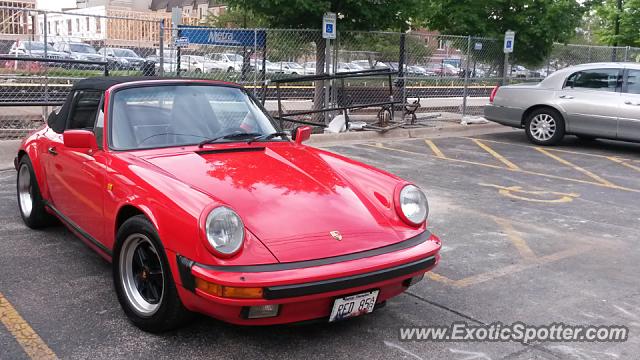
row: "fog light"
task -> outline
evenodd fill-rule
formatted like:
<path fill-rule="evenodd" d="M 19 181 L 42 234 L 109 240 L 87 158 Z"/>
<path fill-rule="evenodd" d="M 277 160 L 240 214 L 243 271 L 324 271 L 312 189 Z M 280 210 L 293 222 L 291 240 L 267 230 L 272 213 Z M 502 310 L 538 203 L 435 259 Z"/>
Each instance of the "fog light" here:
<path fill-rule="evenodd" d="M 278 315 L 279 309 L 279 304 L 271 304 L 267 305 L 255 306 L 248 307 L 247 318 L 252 319 L 265 318 L 274 317 Z"/>

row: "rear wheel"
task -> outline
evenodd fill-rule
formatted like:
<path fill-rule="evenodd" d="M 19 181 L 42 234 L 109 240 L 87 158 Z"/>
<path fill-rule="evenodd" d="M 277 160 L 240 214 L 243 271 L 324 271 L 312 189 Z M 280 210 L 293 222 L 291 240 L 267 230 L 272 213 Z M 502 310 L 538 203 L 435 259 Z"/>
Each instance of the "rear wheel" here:
<path fill-rule="evenodd" d="M 144 216 L 138 215 L 126 220 L 117 232 L 117 243 L 112 264 L 113 268 L 113 279 L 118 299 L 126 315 L 135 325 L 145 331 L 157 333 L 169 330 L 181 326 L 190 318 L 190 312 L 184 308 L 178 296 L 177 291 L 164 250 L 154 227 Z"/>
<path fill-rule="evenodd" d="M 29 228 L 36 229 L 45 227 L 54 223 L 54 217 L 45 210 L 45 205 L 40 192 L 31 161 L 26 154 L 20 160 L 18 168 L 17 185 L 17 192 L 18 204 L 21 216 L 24 222 Z"/>
<path fill-rule="evenodd" d="M 538 145 L 554 145 L 561 141 L 565 133 L 565 125 L 564 120 L 560 114 L 555 110 L 551 108 L 540 108 L 531 112 L 525 121 L 525 130 L 528 137 L 531 142 Z"/>

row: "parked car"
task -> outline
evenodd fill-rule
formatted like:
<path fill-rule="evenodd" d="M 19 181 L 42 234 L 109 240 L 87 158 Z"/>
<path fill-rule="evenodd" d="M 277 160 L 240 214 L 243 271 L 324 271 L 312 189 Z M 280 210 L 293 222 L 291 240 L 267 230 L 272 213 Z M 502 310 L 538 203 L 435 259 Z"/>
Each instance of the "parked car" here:
<path fill-rule="evenodd" d="M 312 62 L 305 62 L 303 66 L 304 68 L 304 74 L 307 75 L 315 75 L 316 73 L 316 62 L 314 61 Z"/>
<path fill-rule="evenodd" d="M 362 67 L 356 64 L 350 63 L 338 62 L 337 67 L 337 72 L 352 72 L 365 70 Z"/>
<path fill-rule="evenodd" d="M 145 60 L 132 50 L 124 48 L 102 48 L 98 50 L 99 54 L 106 58 L 110 65 L 111 69 L 126 69 L 124 70 L 140 69 Z"/>
<path fill-rule="evenodd" d="M 380 61 L 374 60 L 371 62 L 368 60 L 355 60 L 350 62 L 350 64 L 353 64 L 360 67 L 364 70 L 377 69 L 388 69 L 389 65 L 385 63 Z"/>
<path fill-rule="evenodd" d="M 189 73 L 193 73 L 197 74 L 202 73 L 208 73 L 216 71 L 226 71 L 226 69 L 218 63 L 209 58 L 204 56 L 192 55 L 180 55 L 180 70 Z"/>
<path fill-rule="evenodd" d="M 530 141 L 539 145 L 555 145 L 567 134 L 573 134 L 585 139 L 604 138 L 631 141 L 640 141 L 640 64 L 630 63 L 593 63 L 575 66 L 556 71 L 540 82 L 535 84 L 527 83 L 498 87 L 493 90 L 484 111 L 487 119 L 501 124 L 524 129 Z"/>
<path fill-rule="evenodd" d="M 275 64 L 278 66 L 280 72 L 284 74 L 296 75 L 300 75 L 304 74 L 305 70 L 304 69 L 300 64 L 293 62 L 280 62 Z"/>
<path fill-rule="evenodd" d="M 161 332 L 185 323 L 191 312 L 199 312 L 227 322 L 245 325 L 268 325 L 316 320 L 335 321 L 370 313 L 423 278 L 439 261 L 440 240 L 427 229 L 428 201 L 419 187 L 388 173 L 330 152 L 303 145 L 312 132 L 308 125 L 293 130 L 292 142 L 252 95 L 239 85 L 202 80 L 105 77 L 76 81 L 65 104 L 48 118 L 47 124 L 23 140 L 15 160 L 19 213 L 29 228 L 43 228 L 57 218 L 90 247 L 111 263 L 116 294 L 125 314 L 137 327 L 150 332 Z M 99 282 L 82 286 L 102 286 Z"/>
<path fill-rule="evenodd" d="M 540 78 L 541 76 L 539 72 L 530 70 L 521 65 L 517 65 L 512 67 L 511 72 L 511 76 L 517 78 Z"/>
<path fill-rule="evenodd" d="M 174 58 L 165 57 L 162 62 L 163 66 L 163 71 L 166 73 L 175 73 L 177 70 L 177 63 Z M 157 55 L 150 55 L 145 59 L 151 61 L 155 62 L 156 72 L 158 72 L 160 65 L 160 57 Z"/>
<path fill-rule="evenodd" d="M 104 57 L 96 52 L 96 51 L 91 45 L 80 42 L 60 42 L 55 44 L 55 48 L 56 50 L 66 54 L 70 59 L 97 62 L 104 62 Z M 69 67 L 77 69 L 100 69 L 104 66 L 97 64 L 70 64 Z"/>
<path fill-rule="evenodd" d="M 436 75 L 433 71 L 429 70 L 425 67 L 417 65 L 412 65 L 407 67 L 407 74 L 411 76 L 432 76 Z"/>
<path fill-rule="evenodd" d="M 210 59 L 215 63 L 217 68 L 229 72 L 241 72 L 243 64 L 243 56 L 237 54 L 229 53 L 214 53 L 207 56 Z"/>
<path fill-rule="evenodd" d="M 436 63 L 431 63 L 427 65 L 427 69 L 431 72 L 435 74 L 437 76 L 458 76 L 460 72 L 460 69 L 459 69 L 454 66 L 450 64 Z"/>
<path fill-rule="evenodd" d="M 26 40 L 22 40 L 13 43 L 9 51 L 9 55 L 19 56 L 40 57 L 45 57 L 45 42 Z M 54 59 L 66 59 L 70 57 L 67 54 L 57 51 L 54 47 L 47 44 L 46 55 L 47 53 L 47 58 Z"/>
<path fill-rule="evenodd" d="M 265 60 L 265 64 L 266 72 L 267 73 L 271 74 L 281 72 L 278 65 L 268 60 Z M 263 70 L 262 69 L 263 63 L 261 59 L 251 59 L 251 66 L 253 69 L 257 68 L 259 72 Z M 256 63 L 257 63 L 257 67 L 256 67 Z"/>

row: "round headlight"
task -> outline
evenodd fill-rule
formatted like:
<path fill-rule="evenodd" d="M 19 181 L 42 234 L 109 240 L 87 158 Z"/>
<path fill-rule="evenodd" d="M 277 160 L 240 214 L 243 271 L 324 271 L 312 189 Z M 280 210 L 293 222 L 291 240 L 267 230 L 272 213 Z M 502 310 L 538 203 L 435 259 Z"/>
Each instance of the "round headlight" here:
<path fill-rule="evenodd" d="M 427 199 L 424 193 L 417 187 L 413 185 L 406 185 L 400 192 L 399 196 L 400 208 L 404 217 L 412 223 L 418 225 L 424 222 L 428 216 L 429 208 Z"/>
<path fill-rule="evenodd" d="M 229 255 L 238 251 L 242 246 L 244 239 L 244 226 L 242 221 L 238 214 L 231 209 L 224 206 L 220 206 L 212 210 L 207 217 L 205 227 L 207 239 L 212 248 L 222 254 Z"/>

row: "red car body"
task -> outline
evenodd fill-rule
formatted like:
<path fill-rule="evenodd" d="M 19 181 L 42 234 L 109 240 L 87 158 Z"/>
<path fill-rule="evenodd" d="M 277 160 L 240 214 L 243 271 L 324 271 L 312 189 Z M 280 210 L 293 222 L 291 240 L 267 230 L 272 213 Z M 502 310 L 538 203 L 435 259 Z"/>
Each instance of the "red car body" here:
<path fill-rule="evenodd" d="M 329 317 L 334 298 L 373 289 L 380 290 L 376 302 L 380 304 L 408 289 L 411 280 L 433 268 L 439 260 L 440 240 L 426 229 L 426 222 L 416 226 L 409 225 L 397 212 L 398 191 L 408 182 L 388 173 L 333 153 L 303 145 L 298 141 L 239 142 L 126 151 L 113 151 L 108 144 L 109 131 L 105 131 L 101 146 L 79 149 L 72 143 L 83 130 L 68 130 L 61 135 L 45 125 L 23 141 L 16 159 L 16 169 L 22 157 L 29 156 L 46 209 L 57 217 L 92 248 L 108 261 L 112 259 L 118 228 L 129 217 L 142 214 L 153 224 L 164 247 L 180 300 L 187 309 L 235 324 L 260 325 L 297 322 Z M 246 238 L 239 252 L 229 257 L 213 254 L 203 240 L 203 214 L 221 204 L 235 210 L 244 222 Z M 243 298 L 216 296 L 201 290 L 195 283 L 202 280 L 222 286 L 262 288 L 262 298 Z M 102 101 L 105 129 L 109 128 L 111 94 L 118 89 L 170 80 L 123 81 L 106 87 Z M 247 318 L 246 308 L 266 304 L 280 304 L 277 316 L 253 319 Z M 340 231 L 341 239 L 331 236 L 331 231 Z M 202 82 L 211 86 L 230 85 L 213 82 Z"/>

